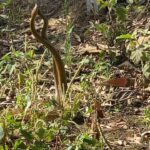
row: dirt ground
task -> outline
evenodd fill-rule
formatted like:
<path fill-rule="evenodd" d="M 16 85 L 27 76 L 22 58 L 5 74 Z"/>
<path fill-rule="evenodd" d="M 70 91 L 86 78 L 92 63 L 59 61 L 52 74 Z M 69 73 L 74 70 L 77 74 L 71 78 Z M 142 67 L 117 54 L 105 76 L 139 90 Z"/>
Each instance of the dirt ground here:
<path fill-rule="evenodd" d="M 118 87 L 114 88 L 108 85 L 101 87 L 102 80 L 103 80 L 100 74 L 97 74 L 96 78 L 92 78 L 88 79 L 91 86 L 91 93 L 85 93 L 85 99 L 89 100 L 88 99 L 89 95 L 94 95 L 92 99 L 96 98 L 96 99 L 101 101 L 101 106 L 104 113 L 104 117 L 100 119 L 100 124 L 104 135 L 107 140 L 112 147 L 116 150 L 144 150 L 148 149 L 149 145 L 149 141 L 148 136 L 144 138 L 142 136 L 144 132 L 149 132 L 150 122 L 147 123 L 145 120 L 145 110 L 150 107 L 150 91 L 149 87 L 145 85 L 145 79 L 143 79 L 140 68 L 133 65 L 127 60 L 123 60 L 116 65 L 112 66 L 112 74 L 121 76 L 125 77 L 134 82 L 125 87 Z M 103 37 L 99 32 L 93 29 L 89 29 L 90 25 L 89 21 L 90 22 L 95 21 L 99 19 L 101 22 L 101 18 L 88 17 L 85 20 L 81 15 L 81 19 L 74 22 L 75 27 L 72 33 L 71 39 L 71 43 L 73 56 L 73 61 L 71 66 L 67 69 L 67 73 L 73 75 L 75 72 L 74 67 L 77 68 L 76 62 L 80 60 L 85 57 L 88 57 L 96 62 L 98 61 L 99 52 L 105 49 L 106 51 L 110 49 Z M 29 24 L 30 18 L 30 14 L 33 4 L 29 8 L 26 4 L 23 8 L 23 12 L 21 17 L 16 17 L 17 11 L 13 19 L 15 23 L 9 26 L 12 27 L 7 30 L 7 25 L 12 23 L 13 20 L 9 20 L 4 18 L 0 18 L 0 50 L 0 57 L 10 51 L 10 47 L 12 46 L 19 50 L 23 50 L 23 43 L 26 36 L 29 43 L 33 45 L 38 49 L 40 44 L 36 40 L 31 34 Z M 60 50 L 60 53 L 63 53 L 64 48 L 64 44 L 65 32 L 66 28 L 65 26 L 67 21 L 61 14 L 63 10 L 59 11 L 59 7 L 63 7 L 60 1 L 57 6 L 52 4 L 46 6 L 50 6 L 47 12 L 43 5 L 41 8 L 43 11 L 49 18 L 48 36 L 55 47 Z M 139 20 L 133 19 L 132 30 L 139 28 L 150 28 L 150 14 L 149 12 L 142 16 Z M 79 74 L 76 78 L 74 84 L 78 83 L 79 78 L 84 74 L 92 74 L 93 70 L 92 64 L 83 68 L 82 68 Z M 37 26 L 40 30 L 42 23 L 39 18 Z M 147 41 L 149 41 L 150 37 L 147 37 Z M 85 37 L 85 31 L 88 31 Z M 128 66 L 124 67 L 127 62 Z M 94 93 L 92 91 L 94 88 Z M 113 49 L 113 46 L 110 48 Z M 70 82 L 70 79 L 67 80 Z M 140 43 L 140 37 L 139 40 Z"/>

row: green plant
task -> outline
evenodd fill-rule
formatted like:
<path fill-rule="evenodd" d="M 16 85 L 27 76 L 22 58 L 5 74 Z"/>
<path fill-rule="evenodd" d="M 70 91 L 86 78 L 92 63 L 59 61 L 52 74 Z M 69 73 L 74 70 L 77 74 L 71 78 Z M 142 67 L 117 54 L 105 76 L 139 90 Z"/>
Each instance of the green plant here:
<path fill-rule="evenodd" d="M 12 4 L 13 0 L 5 0 L 5 1 L 0 3 L 0 9 L 1 9 L 8 6 Z"/>
<path fill-rule="evenodd" d="M 109 78 L 109 77 L 111 74 L 111 66 L 110 61 L 106 59 L 106 57 L 107 53 L 104 51 L 103 51 L 99 53 L 99 59 L 97 63 L 95 63 L 94 71 L 92 73 L 94 77 L 96 74 L 102 74 L 100 75 L 107 77 L 105 78 Z"/>
<path fill-rule="evenodd" d="M 150 108 L 148 108 L 145 110 L 144 121 L 150 129 Z"/>
<path fill-rule="evenodd" d="M 99 149 L 103 150 L 104 148 L 104 144 L 103 140 L 97 140 L 93 138 L 92 137 L 90 134 L 86 133 L 81 133 L 83 134 L 79 134 L 75 140 L 74 142 L 69 144 L 67 150 L 71 150 L 76 149 L 80 150 L 85 149 Z"/>
<path fill-rule="evenodd" d="M 127 26 L 132 23 L 126 18 L 131 18 L 132 20 L 132 17 L 130 17 L 130 12 L 133 11 L 133 7 L 137 6 L 141 7 L 136 1 L 130 2 L 125 6 L 117 4 L 117 0 L 105 1 L 101 0 L 97 2 L 102 5 L 100 5 L 100 9 L 108 8 L 109 23 L 94 24 L 95 28 L 100 32 L 103 34 L 104 38 L 107 42 L 108 46 L 109 44 L 109 38 L 111 43 L 115 44 L 115 48 L 119 48 L 120 52 L 120 55 L 127 57 L 133 61 L 136 64 L 140 65 L 144 76 L 148 79 L 150 76 L 150 51 L 149 53 L 150 45 L 149 40 L 146 40 L 150 34 L 148 30 L 149 29 L 139 29 L 131 32 L 127 27 Z M 110 56 L 113 52 L 113 59 L 115 59 L 116 55 L 111 48 L 112 47 L 108 47 Z M 141 14 L 138 10 L 140 9 L 135 9 L 138 11 L 134 13 Z M 140 11 L 142 11 L 141 8 Z M 140 34 L 140 39 L 139 37 Z M 141 39 L 140 41 L 138 40 Z"/>
<path fill-rule="evenodd" d="M 21 97 L 21 95 L 24 96 L 20 93 L 30 93 L 34 83 L 32 78 L 33 77 L 33 73 L 30 69 L 28 65 L 31 63 L 31 59 L 33 58 L 33 51 L 29 51 L 26 53 L 24 53 L 20 51 L 13 50 L 13 51 L 3 56 L 0 61 L 0 68 L 2 75 L 0 79 L 1 80 L 1 84 L 5 83 L 5 86 L 12 88 L 16 90 L 18 87 L 19 92 L 17 95 L 17 103 L 22 105 L 25 99 L 28 100 L 24 97 L 23 99 Z M 8 78 L 4 78 L 7 74 L 10 77 Z M 31 77 L 30 79 L 26 80 L 29 76 Z M 24 83 L 24 91 L 22 87 L 22 86 Z M 23 67 L 24 65 L 24 68 L 20 68 Z M 28 95 L 26 94 L 25 94 L 26 96 Z M 8 81 L 10 82 L 7 82 Z"/>
<path fill-rule="evenodd" d="M 69 8 L 70 0 L 64 0 L 64 7 L 63 5 L 64 9 L 62 10 L 64 10 L 64 14 L 66 17 L 69 13 Z"/>
<path fill-rule="evenodd" d="M 66 32 L 65 47 L 65 57 L 64 61 L 65 61 L 67 65 L 71 65 L 72 61 L 72 54 L 73 54 L 71 46 L 71 35 L 74 27 L 72 23 L 69 21 L 71 19 L 68 19 L 68 23 L 66 25 Z"/>
<path fill-rule="evenodd" d="M 22 13 L 20 7 L 21 3 L 18 4 L 16 1 L 10 0 L 6 0 L 5 2 L 0 5 L 0 8 L 2 5 L 3 9 L 6 9 L 6 13 L 3 15 L 8 16 L 8 27 L 15 25 L 16 23 L 20 23 L 22 20 Z"/>
<path fill-rule="evenodd" d="M 101 0 L 98 2 L 100 6 L 100 10 L 106 9 L 108 10 L 107 13 L 108 19 L 107 23 L 95 24 L 96 29 L 100 32 L 102 32 L 103 36 L 104 36 L 106 41 L 107 41 L 107 44 L 113 46 L 115 43 L 117 47 L 118 46 L 122 45 L 122 43 L 117 41 L 116 41 L 115 37 L 122 34 L 128 33 L 127 26 L 128 9 L 129 8 L 122 5 L 119 5 L 116 0 L 105 1 Z"/>
<path fill-rule="evenodd" d="M 148 79 L 150 76 L 150 51 L 149 53 L 150 45 L 148 38 L 147 40 L 148 36 L 150 36 L 150 32 L 146 29 L 145 30 L 143 29 L 139 29 L 141 30 L 136 30 L 131 34 L 127 34 L 118 36 L 116 39 L 119 40 L 125 40 L 128 44 L 127 43 L 127 48 L 126 50 L 129 55 L 130 59 L 136 64 L 140 65 L 142 69 L 143 75 Z M 140 34 L 140 38 L 139 36 Z"/>

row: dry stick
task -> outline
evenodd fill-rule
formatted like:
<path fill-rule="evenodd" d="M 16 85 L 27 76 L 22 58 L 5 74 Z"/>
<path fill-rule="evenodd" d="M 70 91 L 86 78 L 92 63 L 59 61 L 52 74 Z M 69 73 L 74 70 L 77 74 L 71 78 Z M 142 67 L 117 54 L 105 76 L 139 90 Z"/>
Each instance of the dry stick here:
<path fill-rule="evenodd" d="M 105 136 L 98 121 L 97 122 L 97 127 L 99 131 L 99 132 L 101 135 L 106 144 L 110 150 L 113 150 L 109 143 L 105 137 Z"/>
<path fill-rule="evenodd" d="M 61 104 L 61 100 L 63 93 L 65 93 L 67 89 L 67 84 L 65 71 L 63 63 L 59 54 L 53 46 L 51 45 L 46 37 L 46 30 L 48 23 L 48 21 L 47 23 L 44 17 L 38 9 L 37 5 L 36 4 L 32 11 L 30 25 L 31 30 L 36 39 L 40 42 L 52 53 L 54 61 L 54 72 L 56 87 L 56 99 L 59 105 Z M 38 34 L 35 28 L 35 19 L 38 14 L 40 15 L 40 16 L 44 21 L 44 26 L 42 30 L 42 36 Z"/>

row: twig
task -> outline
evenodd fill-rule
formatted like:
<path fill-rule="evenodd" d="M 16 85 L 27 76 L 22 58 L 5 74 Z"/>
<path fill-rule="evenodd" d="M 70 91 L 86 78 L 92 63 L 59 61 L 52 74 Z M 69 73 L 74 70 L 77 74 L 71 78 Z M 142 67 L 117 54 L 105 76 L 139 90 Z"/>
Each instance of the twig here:
<path fill-rule="evenodd" d="M 113 150 L 111 146 L 105 137 L 105 136 L 98 121 L 97 122 L 97 126 L 98 130 L 102 137 L 104 141 L 110 150 Z"/>
<path fill-rule="evenodd" d="M 68 94 L 71 88 L 71 86 L 75 78 L 79 72 L 84 63 L 81 63 L 78 68 L 71 80 L 66 92 L 64 99 L 65 101 L 66 99 Z"/>

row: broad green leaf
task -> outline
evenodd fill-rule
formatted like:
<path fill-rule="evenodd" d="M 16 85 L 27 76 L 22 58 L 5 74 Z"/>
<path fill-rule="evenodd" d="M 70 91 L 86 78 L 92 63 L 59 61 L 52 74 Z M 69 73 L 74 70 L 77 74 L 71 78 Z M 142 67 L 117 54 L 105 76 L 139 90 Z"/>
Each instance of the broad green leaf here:
<path fill-rule="evenodd" d="M 127 9 L 124 7 L 118 7 L 116 10 L 116 12 L 118 20 L 123 21 L 125 21 L 127 17 Z"/>
<path fill-rule="evenodd" d="M 119 36 L 116 37 L 117 40 L 124 39 L 124 40 L 127 39 L 134 39 L 131 34 L 127 33 L 129 34 L 123 34 Z"/>
<path fill-rule="evenodd" d="M 143 44 L 144 48 L 143 49 L 145 50 L 150 48 L 150 44 Z"/>
<path fill-rule="evenodd" d="M 30 58 L 32 58 L 34 54 L 34 51 L 33 50 L 29 50 L 26 55 Z"/>
<path fill-rule="evenodd" d="M 133 61 L 134 62 L 137 64 L 142 60 L 143 54 L 143 50 L 139 49 L 140 50 L 136 50 L 131 53 L 131 58 Z"/>
<path fill-rule="evenodd" d="M 3 61 L 7 61 L 7 62 L 11 60 L 11 56 L 10 58 L 11 52 L 10 52 L 6 54 L 1 58 Z"/>
<path fill-rule="evenodd" d="M 115 6 L 117 4 L 117 0 L 110 0 L 110 3 L 111 7 Z"/>
<path fill-rule="evenodd" d="M 108 26 L 104 23 L 100 24 L 95 24 L 95 29 L 96 27 L 97 31 L 102 32 L 104 35 L 105 33 L 105 37 L 107 35 L 108 31 Z"/>
<path fill-rule="evenodd" d="M 36 133 L 40 139 L 43 139 L 45 134 L 45 129 L 43 128 L 39 128 L 41 129 L 38 129 L 37 133 Z"/>
<path fill-rule="evenodd" d="M 87 58 L 85 58 L 80 62 L 83 64 L 89 64 L 90 62 L 91 61 Z"/>
<path fill-rule="evenodd" d="M 143 55 L 142 60 L 148 62 L 150 62 L 150 52 L 144 52 Z"/>
<path fill-rule="evenodd" d="M 18 51 L 13 51 L 13 53 L 15 57 L 24 58 L 25 56 L 26 55 L 22 52 Z"/>
<path fill-rule="evenodd" d="M 16 140 L 14 146 L 12 147 L 16 150 L 27 150 L 27 146 L 25 145 L 21 139 L 17 139 L 19 140 Z"/>
<path fill-rule="evenodd" d="M 148 80 L 150 77 L 150 63 L 146 63 L 142 69 L 144 75 Z"/>
<path fill-rule="evenodd" d="M 108 1 L 104 1 L 106 2 L 100 3 L 100 9 L 106 9 L 104 8 L 108 7 Z"/>
<path fill-rule="evenodd" d="M 21 129 L 20 131 L 23 137 L 25 137 L 27 140 L 32 141 L 33 139 L 32 132 L 30 131 L 23 130 Z"/>

